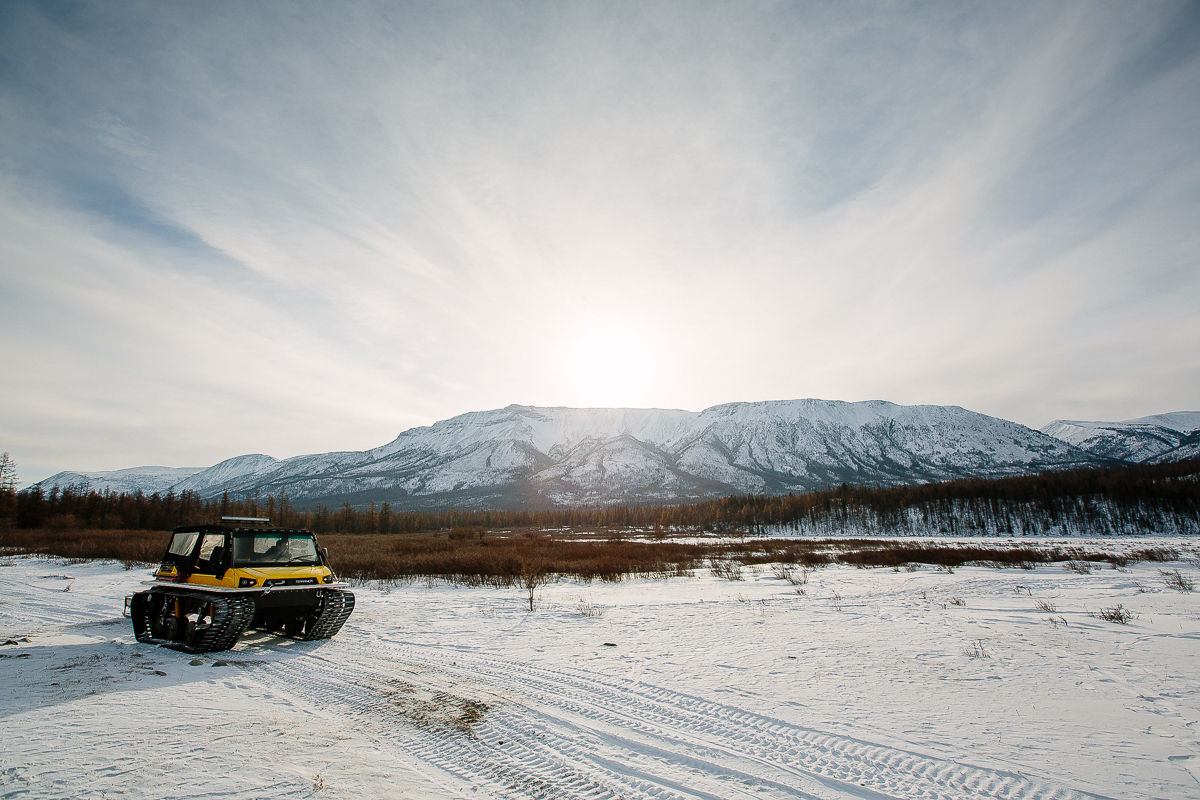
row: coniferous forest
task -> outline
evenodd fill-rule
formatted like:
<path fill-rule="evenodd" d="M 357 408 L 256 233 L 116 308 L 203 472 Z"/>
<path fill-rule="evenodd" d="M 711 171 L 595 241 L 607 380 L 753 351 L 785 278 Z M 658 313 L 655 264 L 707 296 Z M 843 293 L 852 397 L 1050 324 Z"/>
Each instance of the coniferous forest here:
<path fill-rule="evenodd" d="M 448 509 L 437 511 L 394 511 L 386 501 L 382 505 L 296 508 L 285 493 L 278 496 L 203 499 L 195 493 L 115 494 L 71 486 L 46 493 L 36 487 L 17 492 L 12 481 L 0 483 L 0 527 L 167 530 L 180 525 L 217 520 L 222 516 L 268 517 L 277 525 L 310 529 L 317 533 L 413 534 L 470 528 L 489 530 L 520 529 L 622 530 L 637 529 L 652 533 L 685 530 L 832 536 L 849 535 L 987 535 L 1000 536 L 1200 533 L 1200 459 L 1170 463 L 1053 472 L 997 479 L 964 479 L 919 485 L 886 487 L 850 485 L 808 493 L 781 496 L 743 495 L 683 505 L 568 508 L 534 511 Z"/>

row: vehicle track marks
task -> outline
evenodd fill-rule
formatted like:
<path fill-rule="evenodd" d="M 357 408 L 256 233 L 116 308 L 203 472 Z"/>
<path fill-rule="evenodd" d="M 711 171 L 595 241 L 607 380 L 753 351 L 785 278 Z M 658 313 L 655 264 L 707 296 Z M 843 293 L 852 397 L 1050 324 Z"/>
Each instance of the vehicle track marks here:
<path fill-rule="evenodd" d="M 589 797 L 665 800 L 759 798 L 930 798 L 952 800 L 966 796 L 1004 800 L 1084 800 L 1098 796 L 1035 780 L 1015 773 L 972 766 L 794 725 L 735 707 L 648 684 L 566 668 L 545 668 L 451 648 L 420 646 L 377 639 L 368 646 L 367 657 L 343 664 L 315 653 L 259 666 L 280 691 L 295 693 L 358 722 L 381 740 L 394 739 L 407 751 L 464 782 L 505 798 Z M 434 699 L 420 702 L 476 703 L 484 709 L 469 727 L 455 726 L 433 713 L 414 720 L 379 686 L 402 676 L 402 683 Z"/>

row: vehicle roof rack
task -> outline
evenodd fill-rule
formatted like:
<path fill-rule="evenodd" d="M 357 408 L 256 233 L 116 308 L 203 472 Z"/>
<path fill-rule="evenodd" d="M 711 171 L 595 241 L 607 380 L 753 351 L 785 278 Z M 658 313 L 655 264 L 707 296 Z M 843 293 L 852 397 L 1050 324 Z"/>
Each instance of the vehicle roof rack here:
<path fill-rule="evenodd" d="M 221 516 L 221 522 L 232 522 L 247 523 L 265 525 L 270 525 L 270 519 L 268 518 L 229 516 Z"/>

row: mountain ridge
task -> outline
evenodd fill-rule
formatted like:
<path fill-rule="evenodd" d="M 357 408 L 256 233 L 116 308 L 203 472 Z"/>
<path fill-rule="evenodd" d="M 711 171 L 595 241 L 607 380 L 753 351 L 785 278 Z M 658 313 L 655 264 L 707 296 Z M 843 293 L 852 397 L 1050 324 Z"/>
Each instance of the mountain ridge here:
<path fill-rule="evenodd" d="M 1180 460 L 1196 457 L 1199 450 L 1196 439 L 1200 432 L 1200 412 L 1181 411 L 1142 417 L 1118 422 L 1061 420 L 1055 420 L 1042 427 L 1041 431 L 1101 457 L 1111 458 L 1130 463 L 1149 463 Z"/>
<path fill-rule="evenodd" d="M 364 451 L 338 451 L 277 459 L 260 453 L 238 456 L 186 475 L 164 488 L 161 477 L 154 491 L 194 491 L 204 497 L 286 494 L 297 504 L 390 502 L 394 508 L 490 508 L 685 502 L 731 494 L 787 494 L 847 483 L 896 485 L 964 477 L 992 477 L 1107 463 L 1114 459 L 1022 425 L 953 406 L 904 406 L 880 400 L 852 402 L 811 399 L 726 403 L 695 412 L 676 409 L 584 409 L 517 405 L 468 413 L 402 432 L 392 441 Z M 98 487 L 111 473 L 60 473 L 37 484 L 45 491 L 68 484 L 63 477 L 82 476 Z"/>

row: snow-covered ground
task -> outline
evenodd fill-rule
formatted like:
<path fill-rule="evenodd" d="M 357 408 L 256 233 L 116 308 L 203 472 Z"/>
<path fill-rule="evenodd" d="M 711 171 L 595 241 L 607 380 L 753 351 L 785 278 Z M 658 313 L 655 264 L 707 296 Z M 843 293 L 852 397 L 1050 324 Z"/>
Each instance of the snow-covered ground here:
<path fill-rule="evenodd" d="M 227 653 L 193 656 L 135 643 L 121 604 L 147 575 L 109 562 L 75 564 L 36 558 L 0 559 L 0 636 L 18 641 L 0 650 L 0 798 L 19 797 L 616 798 L 947 798 L 1200 797 L 1200 594 L 1168 589 L 1159 570 L 1169 567 L 1200 583 L 1192 541 L 1184 561 L 1078 574 L 1059 567 L 899 571 L 830 567 L 812 572 L 802 594 L 766 567 L 735 582 L 708 576 L 602 584 L 564 582 L 538 589 L 537 611 L 529 614 L 519 591 L 422 584 L 358 587 L 358 609 L 336 639 L 306 644 L 253 633 Z M 1089 615 L 1120 604 L 1137 615 L 1124 626 Z M 1107 549 L 1161 543 L 1104 541 Z"/>

